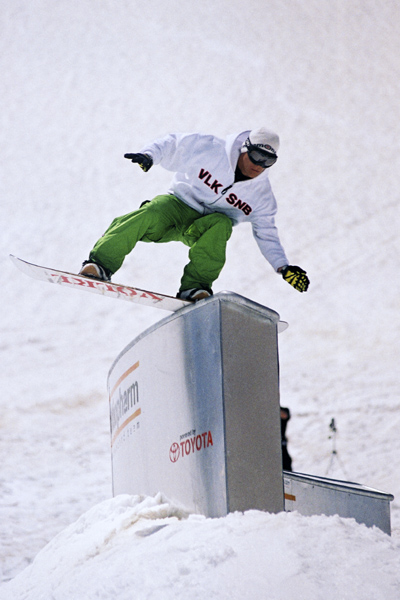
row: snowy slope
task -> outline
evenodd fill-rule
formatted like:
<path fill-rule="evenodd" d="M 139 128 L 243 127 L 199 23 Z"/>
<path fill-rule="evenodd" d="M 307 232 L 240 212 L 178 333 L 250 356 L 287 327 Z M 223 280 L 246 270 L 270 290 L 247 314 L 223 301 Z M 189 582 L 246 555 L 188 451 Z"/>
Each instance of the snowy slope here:
<path fill-rule="evenodd" d="M 265 581 L 270 579 L 269 598 L 281 598 L 280 574 L 273 565 L 251 566 L 252 554 L 238 553 L 233 561 L 222 559 L 236 551 L 235 534 L 262 552 L 277 534 L 283 558 L 291 546 L 291 586 L 301 585 L 304 572 L 315 587 L 326 573 L 325 598 L 350 597 L 352 573 L 341 568 L 351 560 L 359 560 L 353 571 L 381 590 L 370 597 L 394 598 L 400 563 L 400 412 L 398 355 L 400 279 L 396 270 L 399 253 L 400 92 L 400 6 L 396 0 L 269 0 L 203 2 L 58 0 L 1 0 L 0 66 L 2 77 L 0 212 L 2 228 L 0 261 L 3 275 L 1 306 L 0 498 L 2 579 L 15 581 L 0 587 L 0 597 L 41 597 L 34 590 L 23 596 L 27 576 L 46 598 L 46 554 L 33 567 L 33 575 L 22 571 L 55 535 L 85 516 L 53 542 L 52 551 L 65 566 L 53 576 L 71 578 L 69 557 L 80 538 L 87 545 L 79 553 L 81 597 L 97 597 L 84 587 L 105 564 L 90 561 L 92 536 L 107 510 L 115 545 L 105 547 L 112 580 L 128 544 L 136 561 L 135 528 L 121 532 L 117 519 L 122 505 L 137 511 L 135 500 L 110 500 L 111 493 L 106 376 L 115 356 L 137 335 L 160 318 L 160 312 L 53 287 L 26 279 L 12 267 L 8 253 L 65 270 L 75 270 L 112 219 L 137 207 L 142 201 L 166 190 L 171 175 L 158 167 L 145 174 L 122 157 L 167 131 L 203 131 L 221 135 L 265 124 L 279 131 L 281 138 L 280 158 L 270 175 L 279 206 L 277 222 L 289 260 L 306 268 L 312 281 L 308 294 L 298 294 L 274 274 L 260 254 L 246 225 L 236 228 L 229 245 L 227 263 L 214 291 L 229 289 L 275 309 L 291 326 L 280 338 L 281 402 L 292 409 L 288 443 L 296 471 L 346 478 L 392 493 L 392 539 L 345 520 L 291 516 L 244 515 L 208 523 L 176 513 L 175 529 L 183 544 L 170 545 L 169 528 L 144 538 L 150 553 L 156 551 L 158 535 L 163 536 L 153 567 L 170 556 L 182 565 L 175 578 L 159 584 L 181 590 L 198 581 L 192 569 L 205 570 L 204 589 L 221 597 L 225 573 L 246 572 L 262 598 Z M 116 280 L 175 294 L 188 250 L 178 245 L 142 245 L 127 259 Z M 329 427 L 331 417 L 336 418 L 338 458 L 330 468 L 332 445 Z M 343 540 L 342 559 L 330 564 L 327 548 Z M 207 567 L 217 555 L 225 566 L 219 581 Z M 138 597 L 150 597 L 154 588 L 148 572 Z M 367 563 L 375 552 L 379 576 L 372 582 Z M 202 531 L 202 547 L 190 543 L 193 526 Z M 57 598 L 68 597 L 67 588 L 60 585 Z M 311 586 L 303 597 L 318 597 Z M 134 583 L 125 573 L 126 590 Z M 156 510 L 156 519 L 171 518 Z"/>

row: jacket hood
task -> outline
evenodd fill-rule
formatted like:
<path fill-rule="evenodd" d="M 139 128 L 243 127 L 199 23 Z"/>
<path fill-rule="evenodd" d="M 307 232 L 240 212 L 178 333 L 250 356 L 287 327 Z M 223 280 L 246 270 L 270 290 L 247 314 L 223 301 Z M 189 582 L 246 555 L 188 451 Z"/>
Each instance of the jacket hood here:
<path fill-rule="evenodd" d="M 232 169 L 235 170 L 239 156 L 241 152 L 241 149 L 245 141 L 250 134 L 250 130 L 246 130 L 238 134 L 231 134 L 227 136 L 226 141 L 226 149 L 230 162 Z"/>

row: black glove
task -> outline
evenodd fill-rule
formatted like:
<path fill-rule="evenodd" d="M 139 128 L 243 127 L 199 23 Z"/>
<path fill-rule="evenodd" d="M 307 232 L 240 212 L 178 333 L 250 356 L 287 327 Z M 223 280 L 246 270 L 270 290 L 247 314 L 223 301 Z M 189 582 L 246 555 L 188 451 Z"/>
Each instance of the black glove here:
<path fill-rule="evenodd" d="M 310 281 L 306 274 L 306 271 L 297 266 L 287 265 L 280 272 L 284 280 L 294 287 L 297 291 L 303 292 L 307 291 Z"/>
<path fill-rule="evenodd" d="M 153 164 L 153 160 L 150 156 L 146 154 L 136 153 L 126 154 L 125 153 L 124 157 L 131 160 L 134 163 L 138 163 L 144 172 L 146 172 L 151 168 Z"/>

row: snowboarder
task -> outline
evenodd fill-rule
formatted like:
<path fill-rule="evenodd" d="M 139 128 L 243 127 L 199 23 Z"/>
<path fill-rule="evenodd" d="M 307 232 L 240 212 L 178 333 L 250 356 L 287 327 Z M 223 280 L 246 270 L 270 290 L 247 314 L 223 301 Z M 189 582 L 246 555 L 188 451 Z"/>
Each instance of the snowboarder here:
<path fill-rule="evenodd" d="M 159 165 L 175 173 L 168 193 L 156 196 L 152 201 L 143 203 L 139 209 L 115 219 L 90 252 L 89 259 L 83 263 L 80 274 L 107 281 L 121 267 L 126 255 L 132 251 L 138 241 L 159 243 L 173 241 L 180 241 L 189 246 L 189 262 L 185 267 L 177 297 L 188 300 L 198 300 L 212 295 L 212 285 L 224 267 L 226 244 L 232 233 L 232 226 L 244 221 L 251 222 L 254 236 L 262 253 L 276 271 L 298 291 L 305 292 L 310 284 L 305 270 L 297 266 L 290 265 L 279 239 L 274 219 L 277 209 L 276 202 L 268 177 L 268 169 L 278 160 L 279 136 L 265 127 L 228 136 L 225 141 L 212 135 L 197 134 L 170 134 L 149 144 L 134 154 L 124 154 L 126 158 L 137 164 L 146 172 L 154 165 Z"/>

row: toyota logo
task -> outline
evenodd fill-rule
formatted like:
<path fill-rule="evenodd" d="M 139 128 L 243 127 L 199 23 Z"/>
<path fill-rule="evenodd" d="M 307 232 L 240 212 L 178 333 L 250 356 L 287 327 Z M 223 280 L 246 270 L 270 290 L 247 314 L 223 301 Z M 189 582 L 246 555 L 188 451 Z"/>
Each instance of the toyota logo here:
<path fill-rule="evenodd" d="M 175 442 L 175 443 L 172 444 L 170 448 L 169 454 L 171 462 L 175 463 L 178 459 L 180 455 L 180 449 L 179 444 Z"/>

